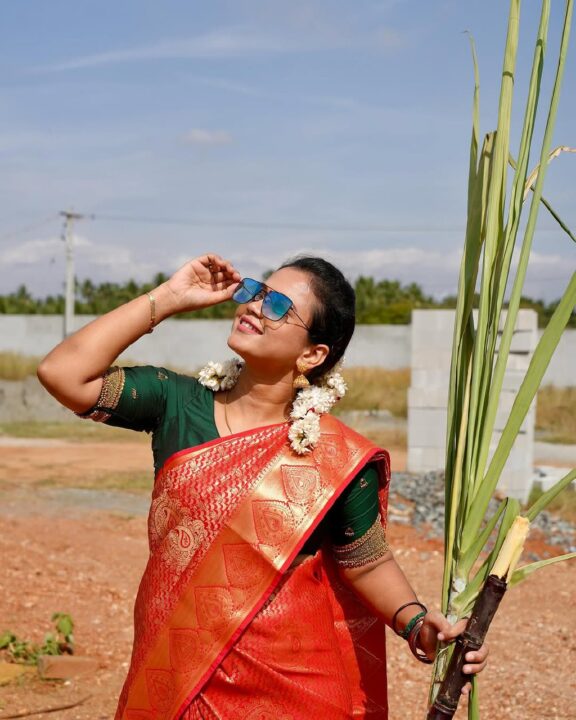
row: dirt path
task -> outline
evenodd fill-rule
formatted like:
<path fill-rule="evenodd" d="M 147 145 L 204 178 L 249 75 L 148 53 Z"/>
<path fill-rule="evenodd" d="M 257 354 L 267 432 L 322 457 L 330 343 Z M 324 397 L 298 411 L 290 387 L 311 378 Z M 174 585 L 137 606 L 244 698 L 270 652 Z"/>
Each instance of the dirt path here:
<path fill-rule="evenodd" d="M 61 684 L 40 682 L 34 678 L 0 688 L 0 716 L 68 704 L 91 694 L 91 698 L 77 708 L 32 716 L 36 718 L 71 720 L 108 720 L 113 717 L 116 700 L 125 675 L 131 646 L 133 601 L 147 555 L 146 524 L 142 511 L 91 510 L 66 504 L 57 514 L 42 501 L 26 506 L 24 498 L 41 497 L 48 478 L 70 489 L 87 471 L 99 476 L 122 467 L 134 471 L 150 469 L 149 450 L 140 444 L 61 445 L 0 449 L 0 556 L 3 562 L 0 577 L 0 632 L 8 628 L 21 636 L 40 641 L 49 627 L 52 612 L 69 612 L 75 620 L 78 652 L 96 658 L 100 669 L 93 675 Z M 576 658 L 576 610 L 572 601 L 576 585 L 576 563 L 546 568 L 507 596 L 491 631 L 492 662 L 482 678 L 481 703 L 484 720 L 500 718 L 568 720 L 575 717 L 576 681 L 572 671 Z M 424 719 L 429 669 L 414 661 L 403 642 L 389 635 L 390 720 L 420 720 Z M 422 598 L 432 605 L 438 596 L 441 576 L 441 545 L 410 527 L 390 523 L 389 538 L 399 560 Z M 456 717 L 466 718 L 464 709 Z"/>

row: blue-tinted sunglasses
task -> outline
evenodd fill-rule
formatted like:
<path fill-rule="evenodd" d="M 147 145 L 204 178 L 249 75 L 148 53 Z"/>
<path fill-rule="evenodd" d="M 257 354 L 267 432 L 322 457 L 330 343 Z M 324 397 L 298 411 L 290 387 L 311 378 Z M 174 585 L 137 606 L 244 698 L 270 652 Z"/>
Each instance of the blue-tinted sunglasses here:
<path fill-rule="evenodd" d="M 266 318 L 273 321 L 277 321 L 283 318 L 291 310 L 301 323 L 303 327 L 309 331 L 310 329 L 294 309 L 292 300 L 287 296 L 270 288 L 262 282 L 249 278 L 244 278 L 233 294 L 232 300 L 240 304 L 244 304 L 256 300 L 262 300 L 262 315 Z"/>

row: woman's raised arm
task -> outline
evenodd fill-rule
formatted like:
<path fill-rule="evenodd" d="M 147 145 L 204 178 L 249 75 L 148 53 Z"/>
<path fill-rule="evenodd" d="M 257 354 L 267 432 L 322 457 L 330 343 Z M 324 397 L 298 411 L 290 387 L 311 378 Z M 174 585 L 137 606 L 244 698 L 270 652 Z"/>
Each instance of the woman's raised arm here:
<path fill-rule="evenodd" d="M 38 376 L 41 383 L 60 403 L 76 412 L 85 412 L 97 402 L 102 386 L 102 376 L 115 359 L 128 347 L 164 319 L 178 313 L 201 309 L 230 299 L 241 276 L 230 263 L 217 255 L 209 254 L 190 261 L 176 272 L 169 280 L 156 288 L 150 294 L 140 296 L 93 321 L 63 341 L 44 358 L 38 368 Z"/>

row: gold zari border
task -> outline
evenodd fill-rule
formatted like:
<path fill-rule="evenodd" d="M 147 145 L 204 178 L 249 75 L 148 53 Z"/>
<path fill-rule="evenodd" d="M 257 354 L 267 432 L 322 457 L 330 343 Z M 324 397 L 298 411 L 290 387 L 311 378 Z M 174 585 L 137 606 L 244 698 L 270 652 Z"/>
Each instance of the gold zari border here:
<path fill-rule="evenodd" d="M 125 382 L 125 373 L 123 367 L 113 366 L 106 371 L 103 377 L 103 383 L 101 391 L 97 401 L 93 408 L 87 413 L 78 415 L 84 419 L 90 419 L 96 422 L 104 422 L 112 416 L 109 410 L 115 410 L 121 397 Z"/>
<path fill-rule="evenodd" d="M 336 563 L 341 567 L 348 568 L 360 567 L 370 563 L 380 558 L 389 550 L 389 546 L 386 540 L 385 533 L 381 523 L 381 517 L 379 514 L 375 522 L 364 535 L 353 542 L 349 544 L 341 546 L 334 545 L 332 549 Z"/>

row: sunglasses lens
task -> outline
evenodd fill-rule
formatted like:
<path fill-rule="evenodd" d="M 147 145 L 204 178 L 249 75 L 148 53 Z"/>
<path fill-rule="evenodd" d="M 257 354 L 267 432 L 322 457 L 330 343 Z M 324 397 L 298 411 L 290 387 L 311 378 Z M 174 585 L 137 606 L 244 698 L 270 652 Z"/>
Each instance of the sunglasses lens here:
<path fill-rule="evenodd" d="M 278 320 L 285 316 L 291 307 L 293 302 L 285 295 L 275 291 L 269 291 L 264 300 L 262 307 L 262 312 L 264 316 L 271 320 Z"/>
<path fill-rule="evenodd" d="M 246 303 L 252 300 L 263 288 L 263 284 L 250 278 L 244 278 L 241 283 L 235 291 L 231 299 L 240 304 Z"/>

